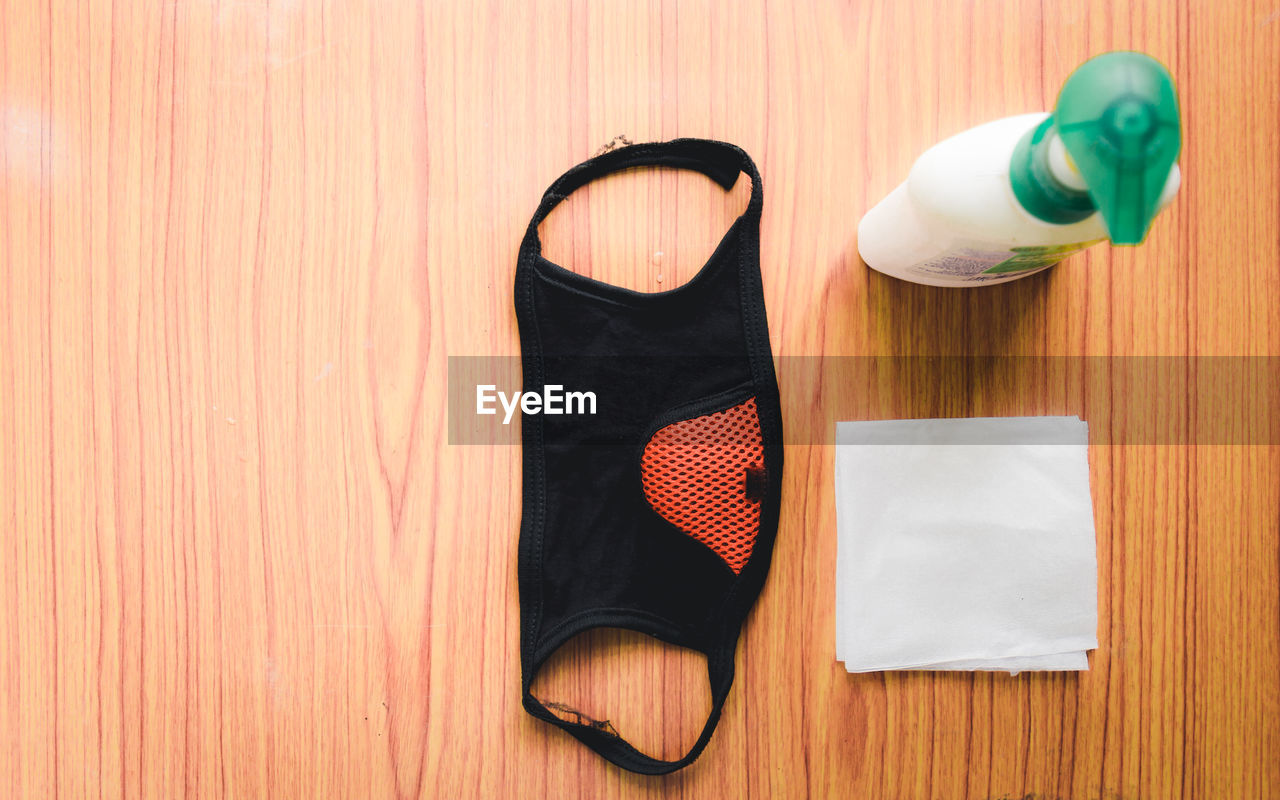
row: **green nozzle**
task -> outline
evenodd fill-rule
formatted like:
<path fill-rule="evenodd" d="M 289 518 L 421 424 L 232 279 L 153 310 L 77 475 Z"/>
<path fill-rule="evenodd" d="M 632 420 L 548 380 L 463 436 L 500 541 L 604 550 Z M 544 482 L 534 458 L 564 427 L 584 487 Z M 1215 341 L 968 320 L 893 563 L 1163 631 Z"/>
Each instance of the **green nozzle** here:
<path fill-rule="evenodd" d="M 1181 146 L 1179 109 L 1170 74 L 1157 60 L 1137 52 L 1112 52 L 1092 58 L 1074 71 L 1061 89 L 1053 115 L 1018 144 L 1011 165 L 1011 179 L 1016 197 L 1029 212 L 1046 221 L 1062 223 L 1077 221 L 1096 209 L 1101 214 L 1114 244 L 1138 244 L 1144 239 Z M 1085 185 L 1085 193 L 1071 188 L 1054 179 L 1049 166 L 1049 146 L 1056 133 Z"/>

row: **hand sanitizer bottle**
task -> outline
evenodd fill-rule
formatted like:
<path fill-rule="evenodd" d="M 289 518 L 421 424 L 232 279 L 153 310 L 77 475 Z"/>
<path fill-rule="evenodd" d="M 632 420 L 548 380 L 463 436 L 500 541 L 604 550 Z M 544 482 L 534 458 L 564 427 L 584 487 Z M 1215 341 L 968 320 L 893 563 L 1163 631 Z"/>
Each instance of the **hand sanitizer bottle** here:
<path fill-rule="evenodd" d="M 970 287 L 1006 282 L 1046 269 L 1065 257 L 1108 238 L 1115 244 L 1141 244 L 1155 215 L 1172 199 L 1179 187 L 1180 116 L 1171 77 L 1161 63 L 1136 52 L 1111 52 L 1091 59 L 1075 70 L 1061 89 L 1053 115 L 1034 113 L 1005 118 L 970 129 L 937 144 L 918 158 L 907 179 L 863 217 L 858 230 L 858 249 L 864 261 L 875 270 L 909 281 L 936 286 Z"/>

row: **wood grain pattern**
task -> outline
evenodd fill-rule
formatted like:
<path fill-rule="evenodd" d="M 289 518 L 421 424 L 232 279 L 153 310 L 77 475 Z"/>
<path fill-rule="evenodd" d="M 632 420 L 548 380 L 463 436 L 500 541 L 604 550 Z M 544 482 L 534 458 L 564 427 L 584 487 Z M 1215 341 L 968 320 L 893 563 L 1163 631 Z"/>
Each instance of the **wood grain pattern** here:
<path fill-rule="evenodd" d="M 510 290 L 518 239 L 546 184 L 611 140 L 707 136 L 737 142 L 758 160 L 766 185 L 762 256 L 774 351 L 784 355 L 1280 355 L 1280 9 L 1273 0 L 763 3 L 112 2 L 0 0 L 0 793 L 7 797 L 499 797 L 1256 798 L 1280 796 L 1280 446 L 1118 444 L 1090 449 L 1100 560 L 1100 646 L 1086 675 L 847 674 L 833 661 L 834 517 L 830 447 L 790 445 L 775 568 L 743 637 L 735 688 L 712 746 L 695 766 L 661 781 L 624 774 L 519 710 L 515 557 L 520 481 L 518 448 L 446 444 L 446 357 L 519 353 Z M 936 139 L 998 116 L 1048 107 L 1073 65 L 1114 47 L 1148 51 L 1174 70 L 1185 111 L 1184 190 L 1142 249 L 1094 250 L 1043 276 L 981 291 L 947 293 L 870 274 L 855 255 L 855 222 Z M 696 176 L 642 173 L 604 181 L 577 195 L 546 223 L 544 239 L 578 269 L 640 289 L 671 288 L 692 273 L 744 201 Z M 706 698 L 699 660 L 605 631 L 560 655 L 547 684 L 654 748 L 674 753 L 695 734 Z M 787 425 L 873 407 L 886 416 L 918 415 L 936 401 L 894 383 L 783 387 Z M 1011 413 L 1049 413 L 1059 399 L 1014 385 L 984 386 L 982 398 Z M 1059 386 L 1088 418 L 1099 399 Z M 1212 410 L 1213 396 L 1193 393 L 1170 402 Z M 1275 392 L 1256 397 L 1256 413 L 1275 414 Z"/>

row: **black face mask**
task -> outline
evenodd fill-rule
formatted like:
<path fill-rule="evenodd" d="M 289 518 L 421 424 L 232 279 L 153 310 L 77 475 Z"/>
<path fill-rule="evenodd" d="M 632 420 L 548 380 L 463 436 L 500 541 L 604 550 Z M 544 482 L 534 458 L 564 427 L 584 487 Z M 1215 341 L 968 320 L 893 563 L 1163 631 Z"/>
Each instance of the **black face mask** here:
<path fill-rule="evenodd" d="M 768 336 L 758 256 L 762 187 L 755 166 L 743 150 L 722 142 L 687 139 L 625 147 L 596 157 L 565 173 L 547 190 L 522 242 L 515 278 L 515 305 L 520 329 L 525 393 L 543 393 L 548 386 L 596 394 L 596 413 L 523 416 L 523 514 L 519 550 L 523 705 L 530 714 L 563 728 L 616 765 L 643 774 L 669 773 L 695 760 L 710 739 L 733 681 L 735 649 L 741 626 L 766 577 L 777 527 L 783 461 L 781 414 Z M 642 293 L 603 283 L 565 269 L 542 257 L 537 226 L 563 198 L 589 181 L 618 170 L 653 165 L 701 171 L 729 191 L 742 171 L 752 179 L 751 200 L 705 265 L 688 283 L 667 292 Z M 706 655 L 713 709 L 695 745 L 678 761 L 661 761 L 637 751 L 606 722 L 593 720 L 559 703 L 545 704 L 531 694 L 532 680 L 551 654 L 578 632 L 603 626 L 631 629 Z"/>

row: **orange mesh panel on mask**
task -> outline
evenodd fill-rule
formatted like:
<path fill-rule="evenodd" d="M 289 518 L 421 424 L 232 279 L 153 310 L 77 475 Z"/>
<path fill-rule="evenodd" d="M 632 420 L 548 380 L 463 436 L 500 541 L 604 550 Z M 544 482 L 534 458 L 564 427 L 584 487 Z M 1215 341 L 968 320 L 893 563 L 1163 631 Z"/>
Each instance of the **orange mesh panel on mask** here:
<path fill-rule="evenodd" d="M 648 502 L 665 519 L 715 552 L 738 574 L 749 559 L 758 533 L 760 512 L 759 486 L 765 458 L 755 397 L 727 409 L 668 425 L 656 431 L 644 448 L 641 464 L 643 488 Z"/>

